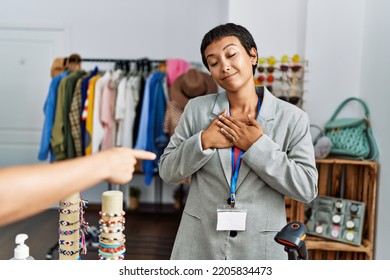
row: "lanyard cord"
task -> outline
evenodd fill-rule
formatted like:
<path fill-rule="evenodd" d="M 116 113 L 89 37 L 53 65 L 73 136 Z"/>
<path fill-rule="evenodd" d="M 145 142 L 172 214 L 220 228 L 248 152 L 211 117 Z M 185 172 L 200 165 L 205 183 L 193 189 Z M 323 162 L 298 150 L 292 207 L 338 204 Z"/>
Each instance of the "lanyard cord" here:
<path fill-rule="evenodd" d="M 236 190 L 236 186 L 238 178 L 239 170 L 241 162 L 241 158 L 243 154 L 243 150 L 240 149 L 240 150 L 236 164 L 235 162 L 235 155 L 234 148 L 236 147 L 232 147 L 232 158 L 231 156 L 232 171 L 234 171 L 232 175 L 231 181 L 230 196 L 230 204 L 233 209 L 236 201 L 235 196 Z M 261 105 L 261 99 L 259 95 L 258 97 L 258 101 L 256 119 L 260 111 Z M 229 115 L 230 113 L 230 107 L 229 109 Z"/>

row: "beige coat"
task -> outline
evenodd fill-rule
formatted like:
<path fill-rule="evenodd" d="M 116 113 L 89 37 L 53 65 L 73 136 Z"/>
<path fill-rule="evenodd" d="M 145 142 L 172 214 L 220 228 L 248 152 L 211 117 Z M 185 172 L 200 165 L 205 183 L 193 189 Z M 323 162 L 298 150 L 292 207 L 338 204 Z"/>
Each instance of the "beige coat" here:
<path fill-rule="evenodd" d="M 275 234 L 286 225 L 286 218 L 284 197 L 287 196 L 302 202 L 309 202 L 317 196 L 317 173 L 311 136 L 309 129 L 310 125 L 307 114 L 296 106 L 280 100 L 264 89 L 264 95 L 261 109 L 257 121 L 263 126 L 264 134 L 243 155 L 236 190 L 236 207 L 247 210 L 246 231 L 239 232 L 233 238 L 229 231 L 216 231 L 218 205 L 227 205 L 227 200 L 230 195 L 230 184 L 232 172 L 231 163 L 231 148 L 201 150 L 201 133 L 224 109 L 229 107 L 226 92 L 194 98 L 187 104 L 174 134 L 159 161 L 160 176 L 166 183 L 175 184 L 192 174 L 192 179 L 187 200 L 171 257 L 173 259 L 288 259 L 283 247 L 274 241 Z"/>

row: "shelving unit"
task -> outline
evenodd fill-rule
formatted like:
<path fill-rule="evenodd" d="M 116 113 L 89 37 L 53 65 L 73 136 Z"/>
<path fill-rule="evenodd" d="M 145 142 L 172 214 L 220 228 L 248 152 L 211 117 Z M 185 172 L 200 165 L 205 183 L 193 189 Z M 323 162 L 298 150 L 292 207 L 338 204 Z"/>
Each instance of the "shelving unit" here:
<path fill-rule="evenodd" d="M 359 246 L 352 245 L 326 239 L 320 237 L 308 236 L 306 243 L 309 253 L 309 259 L 342 260 L 368 260 L 373 259 L 374 248 L 376 205 L 377 183 L 377 173 L 378 167 L 376 162 L 347 160 L 343 159 L 320 159 L 316 161 L 319 174 L 318 189 L 318 195 L 338 197 L 363 202 L 365 206 L 364 225 L 363 229 L 362 244 Z M 286 210 L 288 221 L 297 221 L 305 223 L 305 204 L 286 198 Z"/>

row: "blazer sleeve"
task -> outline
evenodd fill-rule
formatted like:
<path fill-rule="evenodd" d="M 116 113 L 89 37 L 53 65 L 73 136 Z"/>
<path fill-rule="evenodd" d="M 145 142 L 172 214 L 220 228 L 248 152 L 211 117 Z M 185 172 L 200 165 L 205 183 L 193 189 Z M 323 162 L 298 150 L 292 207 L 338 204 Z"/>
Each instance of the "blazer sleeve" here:
<path fill-rule="evenodd" d="M 201 134 L 203 130 L 198 128 L 206 127 L 209 126 L 207 122 L 197 117 L 202 113 L 197 114 L 191 99 L 187 104 L 173 135 L 172 136 L 159 161 L 159 174 L 163 181 L 170 184 L 178 184 L 181 180 L 190 176 L 203 167 L 214 154 L 216 150 L 212 149 L 202 150 L 201 139 Z"/>
<path fill-rule="evenodd" d="M 301 115 L 297 118 L 295 122 L 289 125 L 291 132 L 281 131 L 277 133 L 287 133 L 284 137 L 286 143 L 283 147 L 274 141 L 269 136 L 265 134 L 261 137 L 244 153 L 242 158 L 259 177 L 275 190 L 295 200 L 306 203 L 314 199 L 317 195 L 317 185 L 318 175 L 316 167 L 314 152 L 310 130 L 310 125 L 308 117 L 306 113 L 301 110 Z"/>

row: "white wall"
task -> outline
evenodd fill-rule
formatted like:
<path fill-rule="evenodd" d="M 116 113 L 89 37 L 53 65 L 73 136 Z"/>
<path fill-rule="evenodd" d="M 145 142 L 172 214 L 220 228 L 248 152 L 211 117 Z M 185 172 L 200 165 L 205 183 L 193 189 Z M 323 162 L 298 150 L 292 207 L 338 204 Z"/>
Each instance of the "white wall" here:
<path fill-rule="evenodd" d="M 302 55 L 304 52 L 305 44 L 306 12 L 307 0 L 239 0 L 229 0 L 229 21 L 245 26 L 252 34 L 256 42 L 258 50 L 259 57 L 272 55 L 279 59 L 286 54 L 291 56 L 297 53 Z"/>
<path fill-rule="evenodd" d="M 390 88 L 388 83 L 390 75 L 390 58 L 389 54 L 390 46 L 390 19 L 389 15 L 390 7 L 390 2 L 386 0 L 376 0 L 372 1 L 365 1 L 364 36 L 361 69 L 360 89 L 361 97 L 366 100 L 370 109 L 372 124 L 378 144 L 380 148 L 380 174 L 379 179 L 378 206 L 376 244 L 376 259 L 390 259 L 388 240 L 390 229 L 389 209 L 390 187 L 390 175 L 389 171 L 390 161 L 390 149 L 388 145 L 390 138 L 389 124 L 390 114 L 389 106 L 390 102 Z"/>
<path fill-rule="evenodd" d="M 363 38 L 364 4 L 365 0 L 346 0 L 340 1 L 334 0 L 322 1 L 308 1 L 308 12 L 306 30 L 306 51 L 305 56 L 309 62 L 309 72 L 307 76 L 308 82 L 305 108 L 311 119 L 312 123 L 322 126 L 329 118 L 339 104 L 345 99 L 351 96 L 360 96 L 361 57 Z"/>
<path fill-rule="evenodd" d="M 0 22 L 33 25 L 49 25 L 64 26 L 69 32 L 68 51 L 80 53 L 83 57 L 137 58 L 146 56 L 150 58 L 163 59 L 174 57 L 178 57 L 192 61 L 200 61 L 200 53 L 199 48 L 202 37 L 212 26 L 225 21 L 227 7 L 222 0 L 209 1 L 205 0 L 190 1 L 172 0 L 157 1 L 153 0 L 117 0 L 107 1 L 103 0 L 87 1 L 70 0 L 66 1 L 55 0 L 51 1 L 45 0 L 0 0 Z"/>
<path fill-rule="evenodd" d="M 278 59 L 281 55 L 299 53 L 309 61 L 304 108 L 308 113 L 312 123 L 323 125 L 341 101 L 350 96 L 358 96 L 366 100 L 371 110 L 373 128 L 381 150 L 380 163 L 381 171 L 379 181 L 376 254 L 376 259 L 390 259 L 390 251 L 386 241 L 390 227 L 390 220 L 385 217 L 390 210 L 387 201 L 390 195 L 388 186 L 390 174 L 385 174 L 389 167 L 389 150 L 384 144 L 390 142 L 389 130 L 384 120 L 389 120 L 389 91 L 386 86 L 390 64 L 388 30 L 390 30 L 389 1 L 383 0 L 227 0 L 167 0 L 163 1 L 143 0 L 84 1 L 0 0 L 0 23 L 15 24 L 61 26 L 65 27 L 68 35 L 67 46 L 68 53 L 77 52 L 86 57 L 100 57 L 137 58 L 143 56 L 159 59 L 179 57 L 192 61 L 200 61 L 199 46 L 202 36 L 211 28 L 218 24 L 230 21 L 245 25 L 254 35 L 261 56 L 275 55 Z"/>

